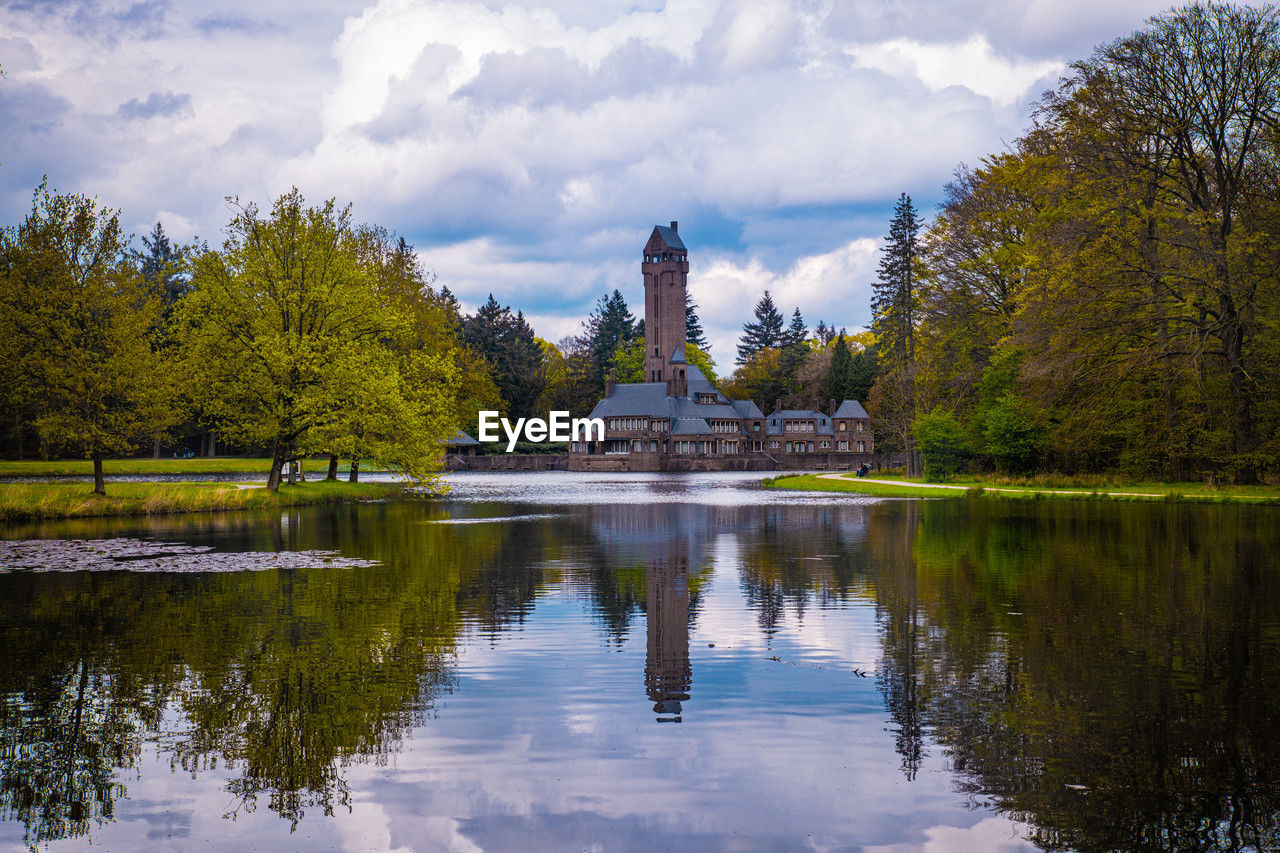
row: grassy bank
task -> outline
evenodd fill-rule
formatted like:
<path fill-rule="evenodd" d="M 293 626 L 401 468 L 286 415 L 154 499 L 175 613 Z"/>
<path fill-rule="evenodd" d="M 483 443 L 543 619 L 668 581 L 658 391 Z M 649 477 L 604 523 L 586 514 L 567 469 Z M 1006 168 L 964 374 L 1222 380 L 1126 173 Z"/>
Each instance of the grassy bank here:
<path fill-rule="evenodd" d="M 269 470 L 271 459 L 265 458 L 226 457 L 178 459 L 173 458 L 109 459 L 104 461 L 104 471 L 107 477 L 114 475 L 195 474 L 260 474 L 265 477 Z M 91 460 L 40 460 L 0 461 L 0 477 L 93 476 L 93 464 Z M 321 463 L 313 463 L 309 468 L 315 469 Z"/>
<path fill-rule="evenodd" d="M 931 497 L 954 498 L 965 496 L 965 490 L 941 489 L 931 489 L 927 491 L 917 486 L 903 486 L 861 479 L 854 481 L 837 480 L 810 474 L 804 475 L 786 475 L 765 479 L 762 484 L 767 488 L 811 491 L 857 493 L 880 497 Z"/>
<path fill-rule="evenodd" d="M 259 475 L 266 478 L 272 461 L 268 458 L 220 457 L 180 459 L 169 458 L 153 459 L 149 458 L 109 459 L 104 461 L 104 472 L 107 477 L 118 476 L 233 474 Z M 92 460 L 43 460 L 0 461 L 0 478 L 45 477 L 93 477 Z M 328 458 L 304 461 L 304 470 L 320 476 L 327 472 Z M 342 460 L 339 470 L 345 477 L 349 469 L 347 460 Z M 361 474 L 382 469 L 361 467 Z"/>
<path fill-rule="evenodd" d="M 954 498 L 966 495 L 1021 499 L 1115 500 L 1220 503 L 1280 504 L 1280 488 L 1261 486 L 1225 486 L 1211 487 L 1201 483 L 1159 483 L 1143 482 L 1080 486 L 1075 488 L 1043 485 L 1012 485 L 1008 479 L 965 477 L 943 484 L 931 484 L 916 480 L 907 484 L 888 483 L 846 475 L 835 478 L 816 475 L 794 475 L 771 478 L 763 482 L 766 488 L 855 493 L 884 497 Z"/>
<path fill-rule="evenodd" d="M 251 509 L 262 509 L 383 499 L 404 494 L 397 484 L 313 481 L 295 486 L 282 485 L 278 493 L 273 493 L 260 486 L 239 488 L 233 483 L 109 483 L 106 496 L 93 495 L 84 483 L 42 483 L 0 484 L 0 522 L 42 519 L 166 514 Z"/>

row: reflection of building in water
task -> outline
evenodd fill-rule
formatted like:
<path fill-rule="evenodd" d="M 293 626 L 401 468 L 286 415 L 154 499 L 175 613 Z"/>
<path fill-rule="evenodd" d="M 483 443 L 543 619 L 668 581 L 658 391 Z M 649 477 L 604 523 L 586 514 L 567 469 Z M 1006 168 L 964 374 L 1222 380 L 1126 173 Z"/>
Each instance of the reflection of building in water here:
<path fill-rule="evenodd" d="M 671 543 L 665 555 L 647 560 L 646 571 L 647 648 L 645 672 L 646 691 L 660 722 L 682 722 L 682 703 L 690 698 L 691 670 L 689 651 L 689 569 L 687 542 L 676 541 Z"/>

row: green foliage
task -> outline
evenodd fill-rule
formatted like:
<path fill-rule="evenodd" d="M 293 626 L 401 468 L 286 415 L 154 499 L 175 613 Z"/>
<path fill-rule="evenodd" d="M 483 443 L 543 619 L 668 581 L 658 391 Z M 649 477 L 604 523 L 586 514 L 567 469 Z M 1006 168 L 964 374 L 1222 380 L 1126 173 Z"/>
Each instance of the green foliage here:
<path fill-rule="evenodd" d="M 913 426 L 913 432 L 924 460 L 926 478 L 935 481 L 945 481 L 961 470 L 966 456 L 967 442 L 963 428 L 951 412 L 939 407 L 917 418 Z"/>
<path fill-rule="evenodd" d="M 829 397 L 839 401 L 847 399 L 863 401 L 868 399 L 875 380 L 876 368 L 876 357 L 874 348 L 863 348 L 854 354 L 842 333 L 832 343 L 832 354 L 826 384 L 829 390 Z"/>
<path fill-rule="evenodd" d="M 493 378 L 504 404 L 502 409 L 509 418 L 531 417 L 546 385 L 543 351 L 522 312 L 512 313 L 509 307 L 500 305 L 491 293 L 485 304 L 463 321 L 462 340 L 491 365 Z"/>
<path fill-rule="evenodd" d="M 622 383 L 635 383 L 644 382 L 645 343 L 643 338 L 637 338 L 622 346 L 615 352 L 612 363 L 615 373 L 615 381 Z M 695 344 L 687 342 L 685 348 L 686 360 L 701 371 L 712 383 L 716 382 L 715 363 L 707 353 Z"/>
<path fill-rule="evenodd" d="M 762 350 L 779 348 L 784 342 L 784 325 L 783 316 L 774 303 L 768 290 L 766 289 L 754 309 L 755 322 L 745 323 L 737 350 L 736 364 L 744 365 Z"/>
<path fill-rule="evenodd" d="M 266 217 L 254 205 L 238 206 L 221 251 L 205 249 L 194 260 L 193 290 L 180 307 L 185 361 L 196 399 L 224 436 L 274 448 L 268 487 L 278 488 L 282 463 L 309 449 L 336 451 L 398 463 L 410 477 L 428 477 L 441 455 L 440 442 L 456 429 L 451 404 L 455 367 L 447 353 L 413 335 L 414 317 L 403 306 L 404 289 L 382 265 L 405 264 L 363 245 L 353 229 L 349 211 L 329 200 L 319 207 L 308 207 L 296 189 L 276 200 Z"/>
<path fill-rule="evenodd" d="M 1038 419 L 1026 403 L 1013 394 L 1004 394 L 986 412 L 983 434 L 986 452 L 992 456 L 999 469 L 1015 473 L 1025 473 L 1033 470 L 1045 449 L 1045 432 Z"/>
<path fill-rule="evenodd" d="M 176 420 L 173 388 L 174 370 L 165 354 L 156 350 L 160 313 L 159 299 L 126 255 L 127 241 L 120 229 L 118 212 L 106 210 L 85 196 L 53 193 L 43 183 L 36 191 L 31 211 L 21 224 L 0 234 L 0 336 L 4 366 L 2 370 L 10 416 L 31 418 L 48 449 L 76 454 L 100 462 L 105 455 L 126 453 Z M 99 475 L 94 490 L 105 488 Z"/>
<path fill-rule="evenodd" d="M 686 289 L 686 342 L 699 348 L 704 352 L 709 352 L 710 345 L 697 314 L 698 307 L 691 294 Z M 636 331 L 636 336 L 643 338 L 643 320 L 641 320 Z"/>

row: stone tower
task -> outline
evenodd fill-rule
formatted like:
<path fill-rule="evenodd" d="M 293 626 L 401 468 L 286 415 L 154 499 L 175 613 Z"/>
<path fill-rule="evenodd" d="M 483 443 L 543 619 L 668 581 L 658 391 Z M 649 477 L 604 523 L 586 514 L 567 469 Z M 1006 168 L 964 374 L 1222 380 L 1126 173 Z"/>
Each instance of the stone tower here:
<path fill-rule="evenodd" d="M 678 234 L 676 220 L 668 227 L 656 225 L 645 247 L 642 268 L 645 296 L 645 327 L 646 341 L 645 382 L 668 382 L 672 379 L 670 362 L 678 350 L 680 367 L 684 369 L 686 329 L 686 295 L 688 268 L 687 251 Z"/>

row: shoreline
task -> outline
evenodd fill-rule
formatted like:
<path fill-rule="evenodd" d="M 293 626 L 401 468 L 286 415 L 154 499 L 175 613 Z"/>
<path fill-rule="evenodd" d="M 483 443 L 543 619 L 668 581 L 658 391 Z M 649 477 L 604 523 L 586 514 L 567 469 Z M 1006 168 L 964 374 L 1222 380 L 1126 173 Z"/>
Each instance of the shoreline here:
<path fill-rule="evenodd" d="M 259 484 L 180 482 L 108 482 L 107 496 L 93 494 L 81 483 L 0 483 L 0 524 L 65 519 L 171 515 L 308 506 L 383 500 L 404 496 L 407 490 L 399 483 L 351 483 L 319 480 L 290 486 L 284 483 L 275 494 Z"/>
<path fill-rule="evenodd" d="M 948 499 L 971 497 L 1024 500 L 1087 500 L 1217 504 L 1280 505 L 1280 489 L 1264 487 L 1241 487 L 1227 486 L 1212 488 L 1197 483 L 1141 483 L 1130 486 L 1068 487 L 1047 487 L 1008 485 L 991 482 L 927 483 L 894 479 L 856 478 L 852 473 L 829 472 L 816 474 L 785 475 L 764 479 L 762 486 L 769 489 L 857 494 L 880 497 L 931 499 Z"/>

